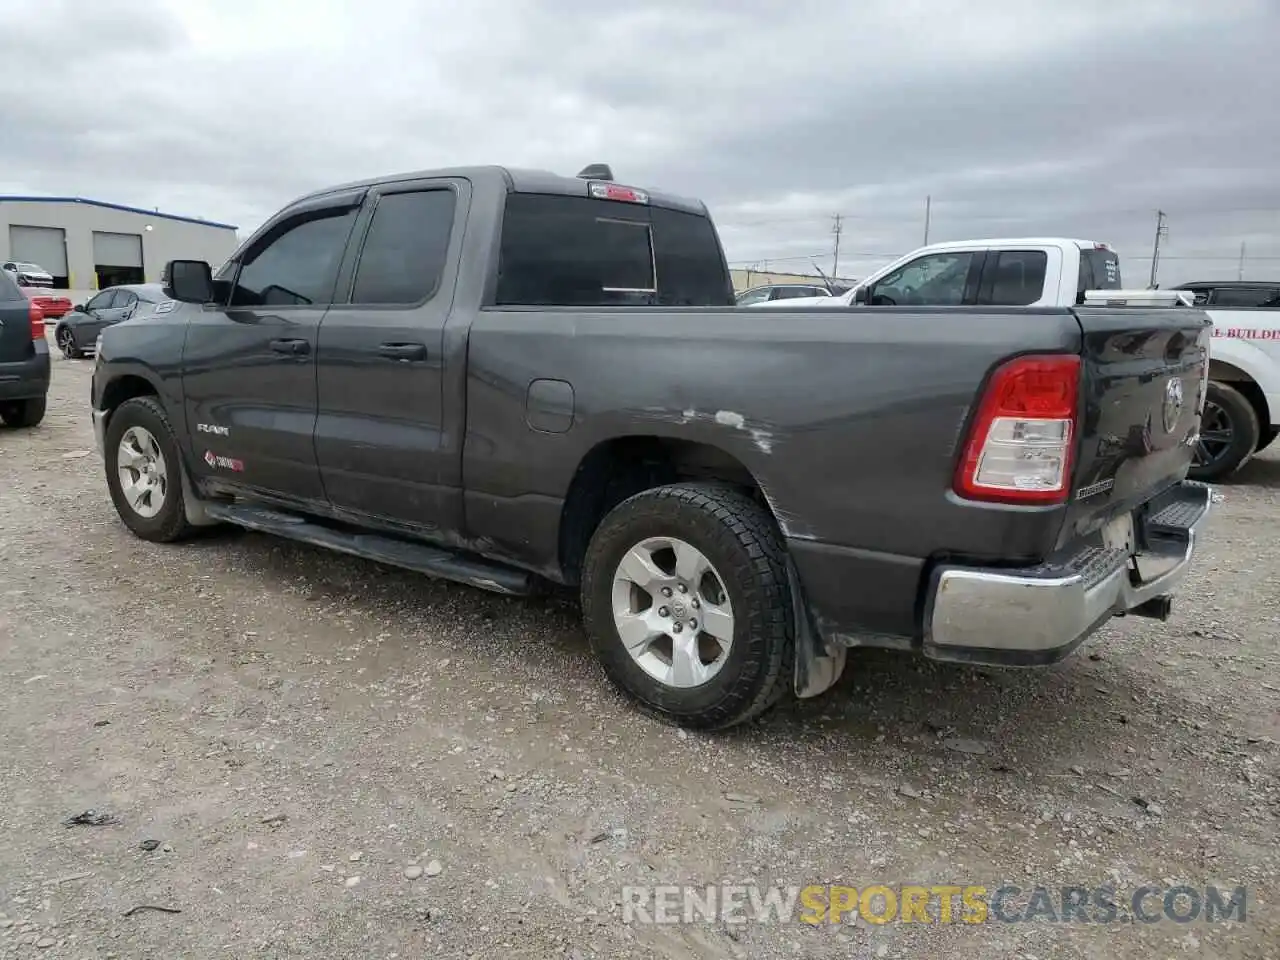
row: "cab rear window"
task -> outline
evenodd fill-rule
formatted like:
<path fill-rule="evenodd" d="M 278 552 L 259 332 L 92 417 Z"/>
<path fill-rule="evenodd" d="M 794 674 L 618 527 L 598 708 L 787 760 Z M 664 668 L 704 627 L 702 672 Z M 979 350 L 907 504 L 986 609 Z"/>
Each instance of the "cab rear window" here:
<path fill-rule="evenodd" d="M 734 300 L 731 283 L 713 226 L 707 217 L 661 207 L 590 198 L 516 193 L 508 196 L 504 214 L 496 295 L 497 305 L 560 306 L 660 305 L 677 306 L 733 306 Z"/>
<path fill-rule="evenodd" d="M 1082 298 L 1085 292 L 1091 290 L 1107 290 L 1122 289 L 1122 281 L 1118 256 L 1113 251 L 1102 249 L 1086 249 L 1081 251 L 1080 270 L 1078 281 L 1078 295 Z"/>

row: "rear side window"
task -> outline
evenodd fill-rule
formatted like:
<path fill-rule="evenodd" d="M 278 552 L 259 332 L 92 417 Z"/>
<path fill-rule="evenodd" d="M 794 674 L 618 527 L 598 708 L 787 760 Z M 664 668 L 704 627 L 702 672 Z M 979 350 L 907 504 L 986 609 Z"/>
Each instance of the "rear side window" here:
<path fill-rule="evenodd" d="M 1097 249 L 1083 249 L 1081 253 L 1080 268 L 1077 291 L 1078 301 L 1083 302 L 1085 292 L 1091 290 L 1108 290 L 1123 289 L 1118 255 L 1109 250 Z"/>
<path fill-rule="evenodd" d="M 496 300 L 499 305 L 587 306 L 628 305 L 733 305 L 733 293 L 714 230 L 707 218 L 672 210 L 586 198 L 512 193 L 507 200 L 504 217 Z"/>
<path fill-rule="evenodd" d="M 1276 298 L 1277 290 L 1263 287 L 1224 287 L 1215 289 L 1209 299 L 1210 305 L 1218 306 L 1251 308 L 1274 304 Z"/>
<path fill-rule="evenodd" d="M 438 189 L 382 195 L 378 200 L 357 266 L 351 301 L 355 304 L 387 304 L 410 305 L 422 302 L 435 293 L 440 283 L 447 258 L 455 211 L 455 195 L 452 190 Z"/>
<path fill-rule="evenodd" d="M 1027 306 L 1041 299 L 1044 288 L 1047 265 L 1047 253 L 1039 250 L 1022 251 L 999 251 L 985 269 L 990 272 L 990 279 L 984 277 L 983 292 L 979 299 L 979 303 L 997 306 Z"/>

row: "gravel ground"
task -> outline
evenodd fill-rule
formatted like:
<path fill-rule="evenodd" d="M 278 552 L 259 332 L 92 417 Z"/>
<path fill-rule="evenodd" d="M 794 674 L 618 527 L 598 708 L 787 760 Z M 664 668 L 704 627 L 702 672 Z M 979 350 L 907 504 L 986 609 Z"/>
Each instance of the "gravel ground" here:
<path fill-rule="evenodd" d="M 837 690 L 723 735 L 685 734 L 635 712 L 605 684 L 570 608 L 556 601 L 514 601 L 257 535 L 223 531 L 182 546 L 155 546 L 131 538 L 112 512 L 93 442 L 86 398 L 92 361 L 55 361 L 50 415 L 38 430 L 0 433 L 0 957 L 132 958 L 281 957 L 673 958 L 802 957 L 1277 957 L 1280 694 L 1280 458 L 1263 455 L 1226 487 L 1172 622 L 1119 621 L 1063 665 L 1039 672 L 967 669 L 877 653 L 857 655 Z M 626 923 L 619 904 L 625 885 L 737 883 L 763 884 L 1116 886 L 1123 907 L 1115 923 L 837 924 Z M 1245 922 L 1133 923 L 1123 905 L 1128 890 L 1181 883 L 1249 888 Z M 89 809 L 114 815 L 114 824 L 67 827 L 62 821 Z"/>

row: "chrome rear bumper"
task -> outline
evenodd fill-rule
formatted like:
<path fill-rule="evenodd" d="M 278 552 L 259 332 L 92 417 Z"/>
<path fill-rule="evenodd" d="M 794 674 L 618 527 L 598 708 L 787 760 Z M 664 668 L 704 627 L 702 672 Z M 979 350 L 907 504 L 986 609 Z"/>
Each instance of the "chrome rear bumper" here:
<path fill-rule="evenodd" d="M 1168 598 L 1187 575 L 1195 549 L 1197 532 L 1209 511 L 1211 494 L 1208 486 L 1186 480 L 1162 495 L 1145 524 L 1145 548 L 1139 550 L 1101 545 L 1085 547 L 1065 561 L 1012 570 L 943 565 L 933 571 L 924 621 L 924 654 L 935 659 L 1004 664 L 1038 664 L 1060 661 L 1113 616 L 1129 613 L 1163 617 L 1169 610 Z"/>

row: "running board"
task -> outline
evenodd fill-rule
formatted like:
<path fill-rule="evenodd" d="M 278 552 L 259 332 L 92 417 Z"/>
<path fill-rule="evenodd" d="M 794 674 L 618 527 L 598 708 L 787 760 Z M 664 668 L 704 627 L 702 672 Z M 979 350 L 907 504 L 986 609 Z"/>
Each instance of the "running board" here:
<path fill-rule="evenodd" d="M 210 517 L 251 530 L 270 534 L 502 594 L 520 596 L 532 594 L 535 589 L 533 575 L 486 561 L 462 556 L 443 549 L 370 533 L 355 533 L 318 524 L 296 515 L 266 508 L 231 503 L 207 502 L 202 504 Z"/>

